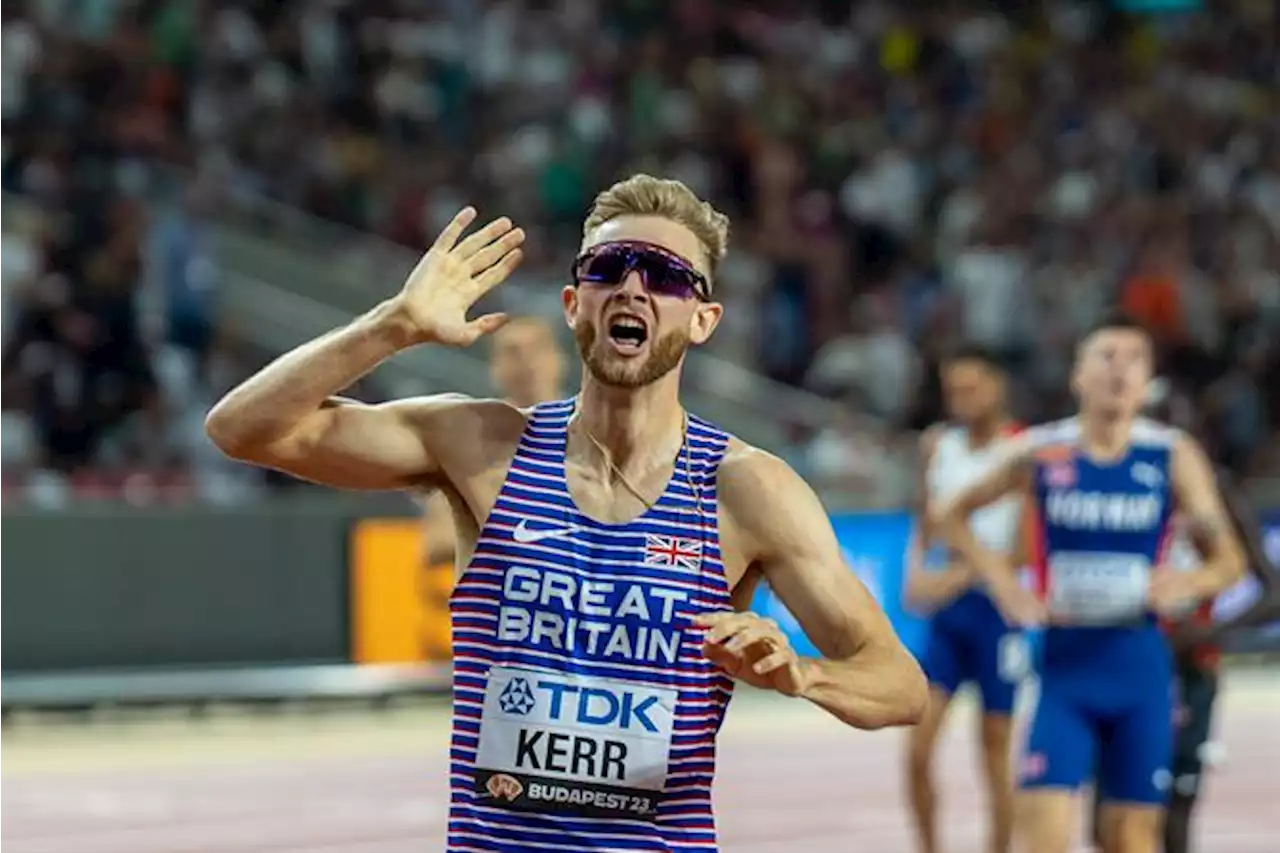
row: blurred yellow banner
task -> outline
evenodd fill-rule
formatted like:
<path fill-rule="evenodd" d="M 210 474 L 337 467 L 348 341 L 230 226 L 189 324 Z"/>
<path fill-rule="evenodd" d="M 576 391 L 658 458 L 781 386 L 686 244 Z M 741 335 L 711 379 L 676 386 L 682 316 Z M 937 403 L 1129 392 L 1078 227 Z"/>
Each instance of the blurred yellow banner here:
<path fill-rule="evenodd" d="M 454 568 L 451 564 L 423 567 L 420 558 L 423 552 L 422 523 L 415 519 L 368 519 L 357 522 L 352 530 L 349 543 L 352 659 L 359 663 L 397 663 L 450 660 L 451 654 L 451 636 L 448 600 L 452 589 Z"/>

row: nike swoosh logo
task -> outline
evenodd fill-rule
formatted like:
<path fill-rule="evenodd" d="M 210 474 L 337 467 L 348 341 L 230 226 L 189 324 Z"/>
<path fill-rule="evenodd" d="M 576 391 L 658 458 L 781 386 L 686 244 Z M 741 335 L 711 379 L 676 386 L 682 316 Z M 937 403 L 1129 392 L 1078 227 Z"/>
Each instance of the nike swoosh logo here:
<path fill-rule="evenodd" d="M 535 529 L 529 527 L 526 519 L 521 519 L 514 530 L 512 536 L 513 540 L 519 543 L 526 544 L 534 543 L 547 539 L 568 535 L 580 530 L 580 526 L 574 525 L 568 527 Z"/>

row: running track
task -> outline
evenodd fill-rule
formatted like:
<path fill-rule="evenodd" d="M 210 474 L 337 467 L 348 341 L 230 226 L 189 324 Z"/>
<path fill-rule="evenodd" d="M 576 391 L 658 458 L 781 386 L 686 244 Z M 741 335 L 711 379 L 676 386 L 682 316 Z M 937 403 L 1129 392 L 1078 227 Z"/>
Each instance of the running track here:
<path fill-rule="evenodd" d="M 3 746 L 2 838 L 10 853 L 426 853 L 442 849 L 447 721 L 439 705 L 380 712 L 232 714 L 196 721 L 170 717 L 61 726 L 15 724 L 5 732 Z M 716 792 L 725 853 L 907 853 L 911 851 L 900 791 L 901 732 L 866 734 L 843 729 L 804 704 L 748 694 L 737 699 L 721 739 L 721 770 Z M 1224 699 L 1217 732 L 1228 753 L 1226 764 L 1211 779 L 1201 827 L 1203 853 L 1275 853 L 1280 833 L 1280 681 L 1273 671 L 1235 681 Z M 979 791 L 970 772 L 972 713 L 964 706 L 955 712 L 939 767 L 949 853 L 982 853 Z"/>

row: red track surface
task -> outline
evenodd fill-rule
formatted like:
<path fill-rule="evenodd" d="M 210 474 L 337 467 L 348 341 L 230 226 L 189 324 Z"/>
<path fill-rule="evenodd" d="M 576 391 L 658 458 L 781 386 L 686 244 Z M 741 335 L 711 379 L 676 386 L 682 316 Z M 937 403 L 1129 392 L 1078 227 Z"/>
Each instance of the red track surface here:
<path fill-rule="evenodd" d="M 19 728 L 5 735 L 3 842 L 8 853 L 417 853 L 442 849 L 445 790 L 444 735 L 440 712 L 427 710 L 385 718 L 372 714 L 339 723 L 306 718 L 227 724 L 183 724 L 177 737 L 134 725 L 125 730 L 110 726 L 56 737 Z M 785 706 L 752 698 L 732 715 L 721 742 L 721 768 L 717 791 L 723 849 L 729 853 L 905 853 L 912 850 L 900 790 L 900 732 L 867 735 L 840 729 L 796 703 Z M 1229 755 L 1225 766 L 1211 778 L 1200 824 L 1203 853 L 1276 853 L 1280 844 L 1280 720 L 1275 689 L 1226 702 L 1217 729 Z M 979 789 L 971 772 L 970 716 L 962 712 L 955 720 L 939 763 L 949 853 L 982 852 Z"/>

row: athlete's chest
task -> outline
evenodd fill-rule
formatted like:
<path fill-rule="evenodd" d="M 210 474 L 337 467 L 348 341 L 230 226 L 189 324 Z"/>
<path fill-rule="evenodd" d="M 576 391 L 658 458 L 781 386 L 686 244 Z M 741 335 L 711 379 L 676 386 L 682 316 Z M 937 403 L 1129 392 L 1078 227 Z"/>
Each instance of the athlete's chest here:
<path fill-rule="evenodd" d="M 1148 533 L 1163 530 L 1172 509 L 1167 454 L 1132 452 L 1117 462 L 1098 463 L 1076 453 L 1042 463 L 1037 473 L 1039 502 L 1046 527 L 1069 533 L 1096 535 Z"/>
<path fill-rule="evenodd" d="M 954 435 L 940 445 L 929 467 L 928 480 L 930 490 L 936 497 L 948 498 L 979 480 L 993 469 L 998 463 L 1000 456 L 995 443 L 976 449 L 970 448 L 963 437 Z"/>

